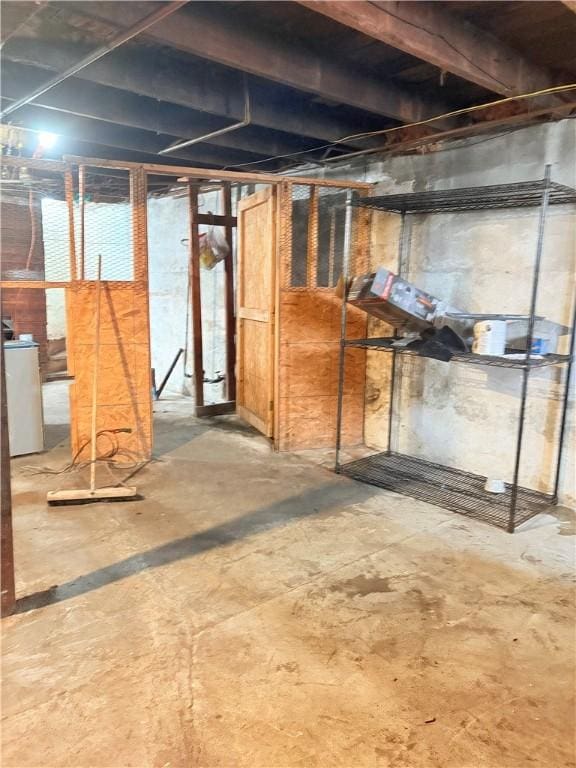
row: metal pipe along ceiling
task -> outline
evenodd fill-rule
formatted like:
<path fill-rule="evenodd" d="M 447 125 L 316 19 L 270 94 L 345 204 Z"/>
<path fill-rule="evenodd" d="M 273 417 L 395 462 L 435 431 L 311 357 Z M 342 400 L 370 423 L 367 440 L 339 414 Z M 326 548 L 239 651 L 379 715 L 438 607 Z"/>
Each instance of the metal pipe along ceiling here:
<path fill-rule="evenodd" d="M 175 12 L 187 4 L 188 0 L 174 0 L 163 4 L 157 10 L 145 17 L 128 29 L 118 33 L 109 41 L 51 80 L 31 93 L 12 103 L 0 113 L 1 120 L 21 107 L 26 105 L 91 64 L 95 62 L 161 20 Z"/>
<path fill-rule="evenodd" d="M 233 124 L 206 134 L 190 139 L 175 143 L 159 151 L 158 154 L 163 155 L 174 151 L 179 150 L 194 144 L 202 142 L 206 142 L 214 138 L 250 125 L 251 121 L 251 115 L 250 96 L 246 79 L 246 75 L 244 75 L 244 117 L 242 121 Z"/>

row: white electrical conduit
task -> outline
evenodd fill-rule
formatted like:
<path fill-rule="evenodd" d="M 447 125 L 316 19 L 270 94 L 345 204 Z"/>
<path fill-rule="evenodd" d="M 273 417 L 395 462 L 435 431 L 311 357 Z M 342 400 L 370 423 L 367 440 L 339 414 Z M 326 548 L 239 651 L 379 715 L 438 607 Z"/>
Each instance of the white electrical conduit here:
<path fill-rule="evenodd" d="M 186 5 L 189 0 L 176 0 L 165 4 L 128 29 L 114 36 L 111 40 L 88 55 L 62 73 L 57 75 L 47 83 L 26 96 L 14 102 L 4 109 L 0 114 L 0 120 L 12 113 L 21 107 L 31 102 L 78 72 L 101 58 L 153 25 Z"/>
<path fill-rule="evenodd" d="M 245 75 L 244 78 L 244 99 L 245 103 L 244 114 L 244 118 L 242 121 L 204 135 L 173 144 L 159 151 L 158 154 L 162 155 L 179 150 L 197 143 L 209 141 L 211 139 L 250 125 L 251 120 L 250 97 Z"/>

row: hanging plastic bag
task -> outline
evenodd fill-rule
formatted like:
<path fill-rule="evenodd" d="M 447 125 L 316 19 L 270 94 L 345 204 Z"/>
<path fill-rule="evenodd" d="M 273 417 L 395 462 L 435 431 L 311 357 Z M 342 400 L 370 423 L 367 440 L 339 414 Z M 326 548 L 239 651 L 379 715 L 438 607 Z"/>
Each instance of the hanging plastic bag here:
<path fill-rule="evenodd" d="M 213 269 L 216 264 L 226 258 L 229 254 L 230 250 L 221 227 L 210 226 L 207 232 L 200 235 L 200 263 L 203 268 L 209 270 Z"/>

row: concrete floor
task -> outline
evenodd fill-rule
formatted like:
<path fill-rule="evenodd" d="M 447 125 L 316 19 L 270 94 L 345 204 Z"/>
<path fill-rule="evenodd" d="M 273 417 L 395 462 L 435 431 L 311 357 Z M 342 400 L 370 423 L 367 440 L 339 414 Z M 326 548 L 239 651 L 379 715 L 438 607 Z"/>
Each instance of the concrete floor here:
<path fill-rule="evenodd" d="M 13 461 L 19 613 L 3 621 L 3 768 L 105 768 L 279 767 L 283 766 L 453 768 L 561 767 L 574 765 L 574 591 L 574 518 L 564 513 L 535 520 L 514 536 L 440 509 L 333 475 L 316 455 L 274 455 L 265 440 L 232 418 L 200 422 L 188 416 L 189 400 L 163 400 L 157 406 L 157 459 L 134 477 L 143 501 L 47 509 L 44 492 L 74 479 L 27 475 L 26 464 L 60 466 L 69 458 L 63 422 L 64 389 L 55 383 L 48 393 L 49 453 Z"/>

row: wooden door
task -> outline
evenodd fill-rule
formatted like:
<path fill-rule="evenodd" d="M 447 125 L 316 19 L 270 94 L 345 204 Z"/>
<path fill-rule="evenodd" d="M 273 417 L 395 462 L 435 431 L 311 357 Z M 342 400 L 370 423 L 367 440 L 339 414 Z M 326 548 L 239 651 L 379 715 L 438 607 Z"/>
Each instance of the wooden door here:
<path fill-rule="evenodd" d="M 276 287 L 275 271 L 275 242 L 276 226 L 275 189 L 269 188 L 242 199 L 239 203 L 237 217 L 238 248 L 237 405 L 237 412 L 242 418 L 268 437 L 273 437 L 274 411 L 274 322 Z"/>

